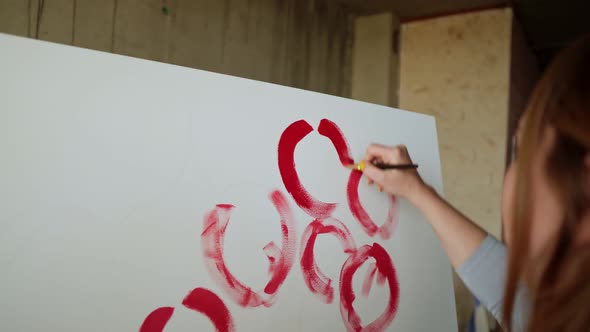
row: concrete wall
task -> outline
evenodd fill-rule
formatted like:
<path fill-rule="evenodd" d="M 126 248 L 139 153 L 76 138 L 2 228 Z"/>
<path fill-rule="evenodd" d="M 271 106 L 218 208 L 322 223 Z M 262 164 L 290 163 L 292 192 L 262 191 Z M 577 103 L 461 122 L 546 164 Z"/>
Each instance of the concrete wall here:
<path fill-rule="evenodd" d="M 0 31 L 12 34 L 170 63 L 343 96 L 350 96 L 350 64 L 352 19 L 346 11 L 332 2 L 320 0 L 0 0 Z"/>
<path fill-rule="evenodd" d="M 400 108 L 436 116 L 446 198 L 475 221 L 493 234 L 499 236 L 501 227 L 501 207 L 500 202 L 504 171 L 509 99 L 512 13 L 510 9 L 498 9 L 444 17 L 402 24 L 400 64 Z M 461 330 L 465 327 L 472 307 L 469 293 L 457 279 L 456 290 L 458 317 Z"/>
<path fill-rule="evenodd" d="M 373 15 L 359 16 L 354 19 L 354 41 L 352 55 L 352 65 L 351 98 L 368 102 L 394 107 L 398 107 L 399 75 L 399 58 L 397 40 L 400 25 L 399 18 L 393 13 L 389 12 Z"/>

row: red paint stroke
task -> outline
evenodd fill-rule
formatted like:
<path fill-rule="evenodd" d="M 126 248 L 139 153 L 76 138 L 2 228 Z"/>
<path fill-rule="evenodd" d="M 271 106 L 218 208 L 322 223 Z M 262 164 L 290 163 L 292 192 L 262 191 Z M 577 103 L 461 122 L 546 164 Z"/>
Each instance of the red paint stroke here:
<path fill-rule="evenodd" d="M 321 219 L 329 217 L 336 207 L 336 203 L 327 203 L 320 201 L 312 196 L 304 187 L 301 183 L 296 168 L 294 155 L 297 144 L 306 136 L 314 130 L 305 120 L 299 120 L 288 126 L 281 135 L 278 146 L 278 167 L 285 187 L 300 208 L 304 210 L 309 215 L 315 218 Z"/>
<path fill-rule="evenodd" d="M 239 281 L 229 270 L 224 260 L 223 251 L 225 231 L 229 222 L 231 211 L 235 206 L 224 204 L 218 205 L 205 216 L 203 231 L 201 235 L 201 243 L 206 265 L 214 280 L 234 302 L 244 307 L 255 307 L 263 305 L 269 308 L 273 303 L 280 287 L 285 280 L 294 262 L 296 247 L 296 232 L 294 219 L 286 198 L 280 191 L 273 191 L 270 195 L 270 199 L 280 215 L 282 238 L 282 249 L 278 248 L 274 242 L 268 243 L 263 249 L 269 260 L 269 269 L 270 279 L 264 289 L 264 294 L 254 291 Z"/>
<path fill-rule="evenodd" d="M 355 162 L 351 156 L 349 147 L 344 135 L 340 129 L 335 123 L 331 121 L 326 119 L 322 119 L 318 128 L 318 132 L 322 135 L 330 139 L 336 150 L 338 154 L 341 164 L 344 166 L 350 165 Z"/>
<path fill-rule="evenodd" d="M 174 311 L 174 307 L 161 307 L 154 310 L 146 317 L 139 330 L 139 332 L 160 332 L 164 331 L 165 326 L 170 319 Z"/>
<path fill-rule="evenodd" d="M 325 220 L 315 220 L 308 225 L 305 230 L 302 237 L 300 263 L 305 283 L 311 292 L 317 296 L 325 303 L 332 303 L 334 295 L 331 279 L 321 272 L 315 260 L 314 249 L 316 239 L 319 234 L 333 234 L 341 243 L 345 253 L 355 253 L 356 247 L 353 236 L 345 225 L 340 221 L 334 218 L 329 218 Z"/>
<path fill-rule="evenodd" d="M 340 278 L 340 310 L 345 326 L 348 331 L 383 331 L 393 320 L 397 312 L 399 299 L 399 286 L 395 269 L 390 257 L 386 250 L 375 242 L 373 245 L 365 245 L 360 248 L 347 259 L 342 268 Z M 358 269 L 369 257 L 373 257 L 378 271 L 384 275 L 388 282 L 390 296 L 388 304 L 385 310 L 377 319 L 363 327 L 361 319 L 353 308 L 353 303 L 355 299 L 355 295 L 352 286 L 353 277 Z"/>
<path fill-rule="evenodd" d="M 228 309 L 222 300 L 214 293 L 204 288 L 196 288 L 189 293 L 184 299 L 182 303 L 186 308 L 200 312 L 209 318 L 218 332 L 230 332 L 235 330 L 231 315 Z"/>
<path fill-rule="evenodd" d="M 377 274 L 376 283 L 381 286 L 382 285 L 384 285 L 386 281 L 386 277 L 381 271 L 377 271 Z"/>
<path fill-rule="evenodd" d="M 286 198 L 280 191 L 276 190 L 271 193 L 270 197 L 280 216 L 282 236 L 282 249 L 278 249 L 272 241 L 263 248 L 269 260 L 269 272 L 272 277 L 267 284 L 264 290 L 265 294 L 275 294 L 287 276 L 294 263 L 296 250 L 296 229 L 293 216 Z M 269 251 L 269 247 L 276 248 L 272 251 Z"/>
<path fill-rule="evenodd" d="M 362 295 L 364 296 L 368 296 L 372 287 L 373 281 L 375 278 L 375 274 L 377 271 L 377 267 L 375 263 L 372 263 L 367 271 L 367 274 L 363 283 L 362 290 Z"/>
<path fill-rule="evenodd" d="M 361 204 L 358 189 L 362 177 L 362 173 L 358 171 L 352 171 L 350 175 L 347 187 L 347 194 L 348 204 L 351 212 L 365 231 L 371 237 L 378 233 L 383 240 L 390 239 L 398 222 L 398 204 L 397 200 L 394 196 L 390 196 L 389 208 L 388 214 L 385 221 L 381 227 L 378 227 Z"/>

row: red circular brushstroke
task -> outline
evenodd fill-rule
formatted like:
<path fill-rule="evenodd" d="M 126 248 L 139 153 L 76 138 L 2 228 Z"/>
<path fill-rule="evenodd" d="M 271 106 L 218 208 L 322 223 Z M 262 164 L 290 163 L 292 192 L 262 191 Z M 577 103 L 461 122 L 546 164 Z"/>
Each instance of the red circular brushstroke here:
<path fill-rule="evenodd" d="M 320 201 L 312 196 L 302 185 L 296 170 L 294 155 L 297 144 L 306 136 L 314 130 L 305 120 L 299 120 L 288 126 L 281 135 L 278 146 L 278 166 L 284 186 L 293 198 L 299 207 L 309 215 L 315 218 L 325 218 L 330 216 L 332 212 L 336 207 L 336 203 L 327 203 Z"/>
<path fill-rule="evenodd" d="M 160 332 L 164 331 L 165 326 L 170 319 L 174 311 L 174 307 L 161 307 L 152 311 L 144 320 L 138 332 Z"/>
<path fill-rule="evenodd" d="M 347 187 L 347 194 L 348 204 L 351 212 L 365 231 L 371 237 L 378 233 L 382 239 L 390 239 L 398 220 L 398 204 L 397 200 L 394 196 L 390 196 L 390 200 L 388 214 L 385 221 L 381 227 L 378 227 L 361 204 L 358 189 L 362 176 L 362 172 L 356 171 L 352 171 L 350 175 Z"/>
<path fill-rule="evenodd" d="M 364 245 L 351 255 L 344 264 L 341 271 L 340 280 L 340 310 L 345 326 L 348 331 L 382 331 L 391 323 L 395 316 L 397 311 L 399 299 L 399 286 L 395 269 L 390 257 L 385 249 L 375 242 L 373 245 Z M 365 326 L 362 326 L 361 319 L 353 308 L 353 303 L 355 299 L 355 295 L 352 286 L 353 277 L 358 269 L 369 257 L 373 257 L 379 273 L 384 276 L 388 283 L 390 295 L 388 304 L 384 312 L 375 320 Z"/>
<path fill-rule="evenodd" d="M 379 285 L 384 285 L 386 281 L 386 276 L 382 273 L 379 271 L 377 271 L 376 283 Z"/>
<path fill-rule="evenodd" d="M 268 246 L 276 247 L 273 241 L 265 246 L 265 251 L 269 260 L 269 271 L 271 278 L 265 287 L 264 292 L 267 294 L 275 294 L 286 278 L 295 261 L 296 247 L 296 228 L 290 207 L 285 196 L 280 191 L 276 190 L 271 193 L 270 198 L 279 213 L 281 220 L 281 227 L 282 249 L 276 250 L 276 254 L 272 254 L 267 251 Z"/>
<path fill-rule="evenodd" d="M 184 299 L 182 303 L 186 308 L 200 312 L 209 318 L 216 328 L 217 332 L 231 332 L 235 330 L 231 315 L 228 309 L 221 299 L 214 293 L 204 288 L 196 288 L 189 293 Z"/>
<path fill-rule="evenodd" d="M 375 275 L 377 271 L 377 267 L 375 263 L 372 263 L 367 271 L 367 276 L 366 274 L 365 279 L 362 286 L 362 295 L 364 296 L 368 296 L 372 287 L 373 281 L 375 279 Z"/>
<path fill-rule="evenodd" d="M 316 239 L 319 234 L 333 234 L 341 243 L 345 253 L 353 253 L 357 248 L 351 233 L 345 225 L 339 220 L 333 218 L 329 218 L 325 220 L 315 220 L 308 225 L 303 233 L 301 244 L 301 252 L 300 263 L 305 283 L 310 291 L 321 299 L 325 303 L 332 303 L 334 295 L 333 294 L 332 280 L 321 272 L 315 261 L 314 248 Z"/>
<path fill-rule="evenodd" d="M 279 191 L 273 191 L 269 197 L 281 217 L 282 247 L 278 248 L 274 242 L 270 242 L 263 249 L 269 260 L 269 267 L 270 281 L 265 285 L 264 294 L 256 292 L 238 280 L 229 270 L 224 261 L 223 251 L 225 230 L 229 222 L 231 210 L 235 207 L 226 204 L 219 205 L 205 216 L 203 231 L 201 235 L 201 243 L 206 265 L 213 279 L 234 302 L 244 307 L 271 306 L 280 287 L 285 280 L 294 262 L 296 247 L 296 231 L 293 217 L 285 196 Z"/>
<path fill-rule="evenodd" d="M 352 164 L 355 162 L 351 156 L 349 147 L 344 135 L 338 126 L 333 122 L 327 119 L 321 119 L 318 129 L 319 134 L 328 138 L 329 138 L 337 152 L 340 161 L 343 166 L 347 166 Z"/>

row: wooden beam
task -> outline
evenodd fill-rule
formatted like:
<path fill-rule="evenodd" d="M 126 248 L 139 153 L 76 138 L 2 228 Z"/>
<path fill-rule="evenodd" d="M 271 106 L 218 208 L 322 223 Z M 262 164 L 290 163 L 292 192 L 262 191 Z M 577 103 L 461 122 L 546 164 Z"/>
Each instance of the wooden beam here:
<path fill-rule="evenodd" d="M 397 102 L 397 58 L 392 62 L 393 51 L 394 32 L 398 23 L 397 19 L 392 12 L 368 16 L 360 16 L 355 19 L 353 52 L 352 59 L 352 77 L 351 98 L 383 105 L 396 106 Z"/>

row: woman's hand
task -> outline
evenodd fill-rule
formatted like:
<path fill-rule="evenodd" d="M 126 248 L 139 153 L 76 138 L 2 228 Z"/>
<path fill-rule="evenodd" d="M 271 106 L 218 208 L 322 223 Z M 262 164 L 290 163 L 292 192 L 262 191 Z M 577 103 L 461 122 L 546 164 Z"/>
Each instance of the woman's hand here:
<path fill-rule="evenodd" d="M 369 183 L 374 182 L 388 193 L 392 195 L 403 197 L 414 203 L 417 197 L 428 187 L 424 182 L 416 169 L 382 170 L 372 165 L 373 162 L 377 162 L 395 165 L 398 164 L 413 164 L 406 147 L 402 145 L 394 146 L 388 146 L 373 144 L 368 147 L 364 160 L 364 168 L 363 172 L 369 179 Z"/>
<path fill-rule="evenodd" d="M 404 197 L 417 207 L 431 224 L 442 243 L 453 266 L 457 268 L 472 255 L 486 237 L 486 232 L 442 199 L 431 187 L 424 183 L 416 169 L 404 169 L 382 170 L 372 165 L 372 161 L 389 164 L 411 164 L 412 162 L 406 147 L 401 145 L 392 147 L 373 144 L 368 147 L 366 155 L 363 161 L 364 167 L 363 173 L 372 181 L 378 184 L 389 194 Z"/>

